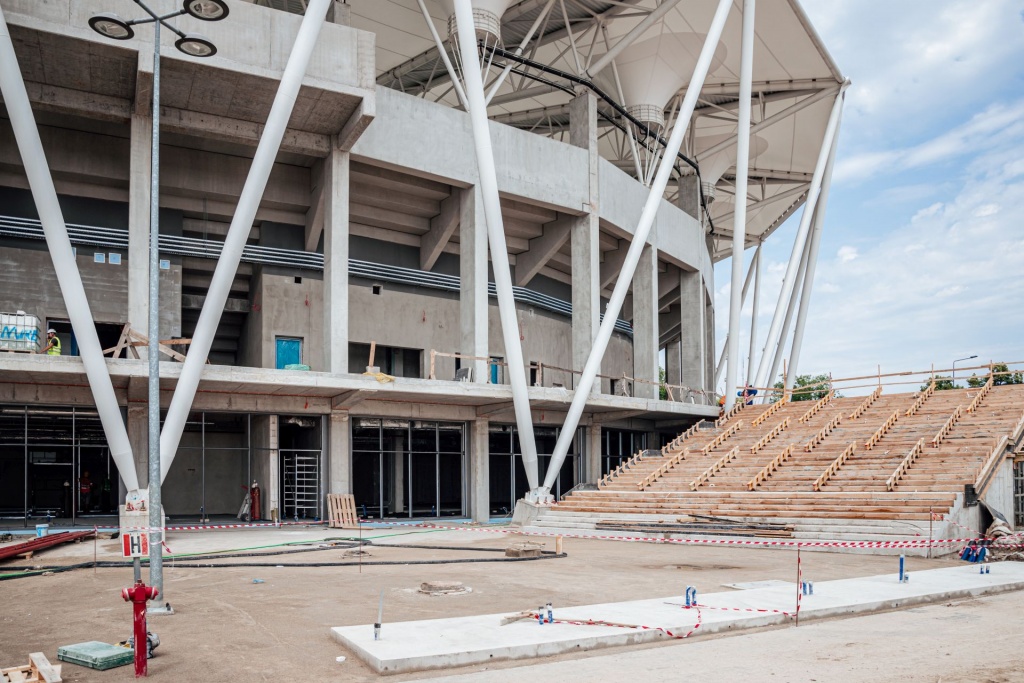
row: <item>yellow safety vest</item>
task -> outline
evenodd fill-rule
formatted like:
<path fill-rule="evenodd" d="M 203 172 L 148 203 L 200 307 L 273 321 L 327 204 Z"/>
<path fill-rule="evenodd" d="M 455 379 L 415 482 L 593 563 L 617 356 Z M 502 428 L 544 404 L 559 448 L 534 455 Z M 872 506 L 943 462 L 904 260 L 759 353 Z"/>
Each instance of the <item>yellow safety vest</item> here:
<path fill-rule="evenodd" d="M 53 346 L 47 351 L 47 355 L 57 356 L 61 356 L 61 343 L 58 337 L 55 335 L 52 340 Z"/>

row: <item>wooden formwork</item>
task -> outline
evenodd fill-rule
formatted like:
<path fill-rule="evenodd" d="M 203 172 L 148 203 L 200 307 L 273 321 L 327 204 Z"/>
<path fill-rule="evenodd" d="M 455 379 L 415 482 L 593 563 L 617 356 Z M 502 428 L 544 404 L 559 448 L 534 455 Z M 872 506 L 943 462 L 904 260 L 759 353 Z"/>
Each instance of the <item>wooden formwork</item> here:
<path fill-rule="evenodd" d="M 358 528 L 359 523 L 353 494 L 327 494 L 329 527 L 349 529 Z"/>

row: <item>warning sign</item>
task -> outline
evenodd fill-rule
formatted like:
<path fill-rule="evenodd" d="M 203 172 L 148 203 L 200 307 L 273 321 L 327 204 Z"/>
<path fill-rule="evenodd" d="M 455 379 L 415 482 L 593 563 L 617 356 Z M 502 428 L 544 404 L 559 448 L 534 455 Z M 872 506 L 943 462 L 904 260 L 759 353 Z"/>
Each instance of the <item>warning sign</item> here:
<path fill-rule="evenodd" d="M 149 534 L 145 532 L 128 532 L 121 535 L 122 545 L 123 557 L 143 557 L 149 555 Z"/>

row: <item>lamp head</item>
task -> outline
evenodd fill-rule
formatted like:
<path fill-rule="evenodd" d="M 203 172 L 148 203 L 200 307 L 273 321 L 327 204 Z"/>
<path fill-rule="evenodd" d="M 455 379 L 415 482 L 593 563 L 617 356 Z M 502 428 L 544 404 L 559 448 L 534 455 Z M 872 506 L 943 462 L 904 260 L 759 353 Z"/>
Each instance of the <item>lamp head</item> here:
<path fill-rule="evenodd" d="M 118 40 L 127 40 L 134 37 L 134 31 L 129 23 L 122 19 L 117 15 L 113 13 L 101 13 L 91 17 L 88 21 L 89 26 L 97 32 L 106 37 Z"/>
<path fill-rule="evenodd" d="M 188 55 L 195 57 L 210 57 L 216 54 L 217 50 L 216 46 L 208 39 L 198 34 L 190 33 L 178 39 L 175 43 L 175 47 L 180 51 Z"/>
<path fill-rule="evenodd" d="M 206 21 L 218 21 L 225 18 L 229 13 L 229 8 L 224 0 L 183 0 L 183 8 L 186 13 L 195 18 Z"/>

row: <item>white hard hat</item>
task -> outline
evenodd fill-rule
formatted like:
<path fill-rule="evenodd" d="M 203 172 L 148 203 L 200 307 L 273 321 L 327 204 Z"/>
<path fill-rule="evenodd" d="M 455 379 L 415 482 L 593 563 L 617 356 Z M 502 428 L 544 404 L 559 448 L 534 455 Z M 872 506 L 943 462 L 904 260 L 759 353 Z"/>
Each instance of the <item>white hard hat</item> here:
<path fill-rule="evenodd" d="M 48 334 L 53 333 L 51 334 L 56 334 L 56 330 L 55 330 L 51 328 L 47 330 L 47 331 Z"/>

